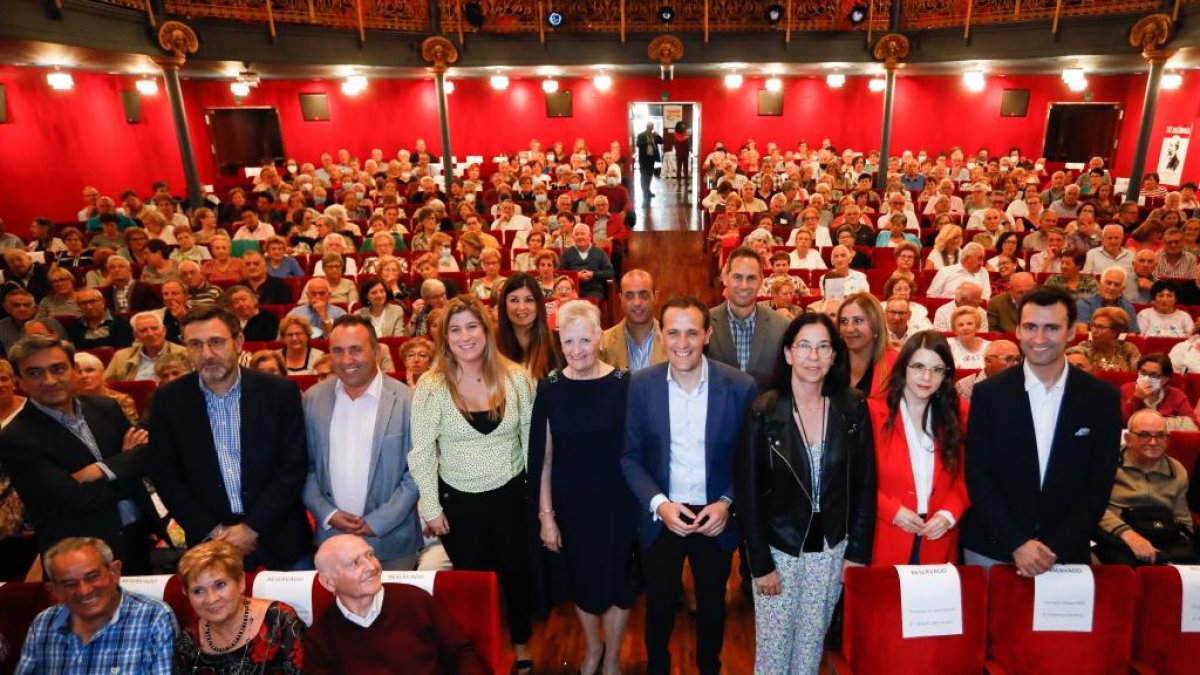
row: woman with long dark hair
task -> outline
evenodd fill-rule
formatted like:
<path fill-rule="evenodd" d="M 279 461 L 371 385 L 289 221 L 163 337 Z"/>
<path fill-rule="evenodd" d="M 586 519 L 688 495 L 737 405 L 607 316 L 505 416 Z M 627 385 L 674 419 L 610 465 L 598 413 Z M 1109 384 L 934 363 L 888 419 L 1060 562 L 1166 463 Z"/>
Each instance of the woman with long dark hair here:
<path fill-rule="evenodd" d="M 850 352 L 831 319 L 822 314 L 803 314 L 793 320 L 785 331 L 772 387 L 755 401 L 744 428 L 737 470 L 738 519 L 744 538 L 746 558 L 755 589 L 756 651 L 755 673 L 818 673 L 825 636 L 840 594 L 843 567 L 870 563 L 875 507 L 875 478 L 873 439 L 867 406 L 862 394 L 849 387 Z"/>
<path fill-rule="evenodd" d="M 954 563 L 958 557 L 956 526 L 969 504 L 963 469 L 963 452 L 968 403 L 954 389 L 954 361 L 948 341 L 939 332 L 930 330 L 911 335 L 900 352 L 887 381 L 886 395 L 868 400 L 876 457 L 877 492 L 875 534 L 871 560 L 874 565 Z"/>
<path fill-rule="evenodd" d="M 534 380 L 540 380 L 549 372 L 562 366 L 562 360 L 554 343 L 554 338 L 550 330 L 545 298 L 540 284 L 536 278 L 524 273 L 516 273 L 503 284 L 497 309 L 498 319 L 496 339 L 499 352 L 507 358 L 523 366 Z"/>

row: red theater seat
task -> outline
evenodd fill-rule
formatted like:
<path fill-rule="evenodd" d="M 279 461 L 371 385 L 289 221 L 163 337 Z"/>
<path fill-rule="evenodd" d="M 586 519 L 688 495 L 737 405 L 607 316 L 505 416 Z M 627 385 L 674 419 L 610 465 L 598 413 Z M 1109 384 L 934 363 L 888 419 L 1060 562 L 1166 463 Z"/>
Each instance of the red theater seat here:
<path fill-rule="evenodd" d="M 852 673 L 902 675 L 925 675 L 931 673 L 979 673 L 983 671 L 986 645 L 987 593 L 985 572 L 981 567 L 966 566 L 958 568 L 963 594 L 963 635 L 942 637 L 902 638 L 899 578 L 894 567 L 850 567 L 845 573 L 843 652 L 831 654 L 832 672 L 841 675 Z"/>
<path fill-rule="evenodd" d="M 1092 631 L 1087 633 L 1053 631 L 1033 632 L 1032 627 L 1034 580 L 1017 576 L 1015 566 L 999 565 L 991 568 L 988 589 L 988 670 L 995 675 L 1039 675 L 1053 673 L 1080 675 L 1123 675 L 1130 671 L 1135 583 L 1132 569 L 1120 566 L 1092 566 L 1095 582 L 1095 603 Z"/>
<path fill-rule="evenodd" d="M 1185 675 L 1197 672 L 1197 656 L 1200 652 L 1200 633 L 1185 633 L 1181 632 L 1182 586 L 1179 574 L 1174 568 L 1162 566 L 1146 566 L 1138 569 L 1136 574 L 1138 590 L 1133 643 L 1133 668 L 1135 672 L 1147 675 Z"/>
<path fill-rule="evenodd" d="M 150 397 L 156 389 L 157 385 L 156 381 L 144 380 L 136 380 L 134 381 L 112 381 L 107 383 L 110 388 L 116 391 L 127 394 L 132 398 L 139 413 L 143 413 L 145 410 Z"/>

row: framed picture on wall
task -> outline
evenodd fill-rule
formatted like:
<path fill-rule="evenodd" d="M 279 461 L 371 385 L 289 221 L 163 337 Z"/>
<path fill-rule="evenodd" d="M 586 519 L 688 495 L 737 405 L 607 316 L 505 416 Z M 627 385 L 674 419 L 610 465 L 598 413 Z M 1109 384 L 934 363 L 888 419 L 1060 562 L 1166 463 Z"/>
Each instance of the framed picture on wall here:
<path fill-rule="evenodd" d="M 783 91 L 771 91 L 763 89 L 758 92 L 758 116 L 783 116 Z"/>

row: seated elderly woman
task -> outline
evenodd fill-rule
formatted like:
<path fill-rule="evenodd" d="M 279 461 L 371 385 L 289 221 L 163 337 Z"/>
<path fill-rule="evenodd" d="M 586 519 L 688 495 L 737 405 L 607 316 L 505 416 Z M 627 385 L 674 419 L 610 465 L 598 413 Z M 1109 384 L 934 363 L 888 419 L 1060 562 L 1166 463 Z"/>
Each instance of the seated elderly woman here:
<path fill-rule="evenodd" d="M 432 356 L 434 352 L 434 345 L 431 341 L 424 338 L 413 338 L 408 340 L 401 346 L 399 354 L 405 369 L 405 380 L 410 388 L 415 387 L 418 379 L 428 370 L 432 362 Z"/>
<path fill-rule="evenodd" d="M 1140 332 L 1145 337 L 1163 336 L 1168 337 L 1187 337 L 1193 332 L 1194 323 L 1190 315 L 1185 311 L 1178 309 L 1176 287 L 1173 282 L 1159 278 L 1152 283 L 1150 290 L 1151 306 L 1138 312 L 1137 319 Z"/>
<path fill-rule="evenodd" d="M 1169 358 L 1161 353 L 1143 355 L 1137 362 L 1137 380 L 1121 385 L 1122 415 L 1126 421 L 1138 410 L 1147 409 L 1154 410 L 1165 418 L 1171 430 L 1196 430 L 1200 420 L 1183 389 L 1171 385 L 1173 367 Z"/>
<path fill-rule="evenodd" d="M 324 354 L 313 363 L 312 374 L 317 377 L 318 382 L 324 381 L 333 376 L 333 357 L 329 354 Z"/>
<path fill-rule="evenodd" d="M 795 303 L 796 293 L 796 284 L 790 277 L 777 277 L 770 284 L 770 300 L 762 303 L 790 319 L 803 312 L 802 308 Z"/>
<path fill-rule="evenodd" d="M 390 259 L 400 260 L 402 264 L 402 272 L 407 270 L 407 262 L 400 258 L 395 258 L 395 235 L 385 232 L 376 232 L 371 240 L 374 255 L 364 261 L 359 273 L 361 275 L 367 275 L 378 274 L 381 262 Z"/>
<path fill-rule="evenodd" d="M 284 347 L 279 352 L 284 362 L 286 374 L 314 374 L 314 363 L 325 353 L 321 350 L 311 347 L 312 327 L 306 319 L 293 315 L 286 315 L 280 322 L 279 337 L 284 343 Z"/>
<path fill-rule="evenodd" d="M 131 424 L 137 424 L 139 417 L 136 405 L 133 399 L 128 395 L 109 388 L 104 378 L 105 366 L 99 358 L 89 352 L 77 352 L 74 358 L 78 374 L 74 393 L 87 395 L 106 396 L 116 401 Z"/>
<path fill-rule="evenodd" d="M 948 340 L 955 368 L 969 370 L 978 370 L 983 368 L 985 353 L 990 342 L 977 336 L 980 326 L 980 317 L 976 308 L 967 306 L 955 308 L 951 315 L 951 327 L 955 335 Z"/>
<path fill-rule="evenodd" d="M 1060 273 L 1051 276 L 1044 284 L 1048 287 L 1059 287 L 1067 291 L 1077 302 L 1080 298 L 1098 293 L 1098 283 L 1094 275 L 1080 273 L 1086 261 L 1087 251 L 1076 249 L 1063 252 L 1060 260 Z"/>
<path fill-rule="evenodd" d="M 1102 563 L 1131 565 L 1152 564 L 1194 564 L 1198 561 L 1187 496 L 1189 484 L 1186 470 L 1177 460 L 1166 456 L 1169 434 L 1166 418 L 1152 410 L 1139 410 L 1130 417 L 1124 436 L 1124 445 L 1108 505 L 1097 529 L 1095 553 Z"/>
<path fill-rule="evenodd" d="M 480 265 L 485 276 L 472 280 L 470 287 L 470 293 L 482 300 L 491 300 L 493 296 L 493 290 L 507 279 L 500 274 L 502 255 L 498 249 L 489 247 L 482 250 L 479 256 Z"/>
<path fill-rule="evenodd" d="M 831 261 L 833 266 L 821 279 L 819 283 L 822 297 L 827 298 L 843 298 L 861 292 L 870 292 L 869 282 L 865 274 L 858 270 L 850 269 L 850 264 L 854 255 L 854 250 L 844 245 L 839 245 L 834 247 L 831 253 Z"/>
<path fill-rule="evenodd" d="M 405 333 L 405 314 L 403 309 L 400 305 L 392 303 L 386 283 L 379 276 L 364 277 L 359 287 L 359 300 L 361 307 L 356 313 L 370 320 L 378 337 L 403 337 Z"/>
<path fill-rule="evenodd" d="M 214 675 L 230 675 L 248 673 L 301 673 L 304 666 L 303 640 L 306 627 L 293 608 L 282 602 L 247 596 L 242 553 L 227 541 L 213 540 L 196 545 L 185 553 L 179 561 L 178 571 L 185 594 L 197 618 L 197 623 L 183 625 L 175 644 L 174 672 L 208 673 Z"/>
<path fill-rule="evenodd" d="M 280 352 L 268 349 L 264 349 L 254 352 L 250 357 L 246 366 L 252 370 L 282 376 L 286 376 L 286 367 Z"/>
<path fill-rule="evenodd" d="M 1142 355 L 1136 346 L 1119 337 L 1128 330 L 1128 314 L 1118 307 L 1102 307 L 1093 312 L 1090 328 L 1090 339 L 1077 345 L 1082 352 L 1087 355 L 1095 371 L 1132 371 Z"/>
<path fill-rule="evenodd" d="M 354 278 L 358 273 L 357 265 L 354 259 L 345 256 L 350 252 L 351 244 L 345 236 L 334 233 L 325 236 L 314 252 L 322 255 L 322 259 L 318 261 L 313 271 L 313 276 L 318 277 L 328 276 L 324 269 L 324 256 L 328 254 L 337 254 L 343 261 L 342 275 Z"/>
<path fill-rule="evenodd" d="M 40 318 L 51 318 L 55 316 L 81 316 L 81 311 L 76 300 L 76 281 L 74 275 L 68 270 L 57 266 L 48 275 L 51 292 L 40 301 L 35 317 Z"/>
<path fill-rule="evenodd" d="M 245 279 L 246 273 L 242 259 L 231 257 L 231 241 L 227 234 L 221 233 L 214 236 L 208 243 L 212 258 L 202 263 L 202 271 L 209 282 L 214 284 L 225 283 L 240 283 Z"/>
<path fill-rule="evenodd" d="M 343 269 L 346 261 L 350 260 L 338 254 L 332 253 L 326 253 L 320 262 L 323 267 L 324 277 L 329 287 L 329 303 L 348 305 L 356 301 L 358 293 L 353 281 L 343 275 Z M 307 300 L 307 288 L 299 300 L 299 304 L 305 304 Z"/>

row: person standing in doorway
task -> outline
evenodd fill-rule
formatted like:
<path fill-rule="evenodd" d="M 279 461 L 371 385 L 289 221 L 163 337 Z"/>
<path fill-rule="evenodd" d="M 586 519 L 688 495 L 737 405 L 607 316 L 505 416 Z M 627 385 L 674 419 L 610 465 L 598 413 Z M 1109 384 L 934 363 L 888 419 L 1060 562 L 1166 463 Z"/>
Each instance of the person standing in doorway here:
<path fill-rule="evenodd" d="M 648 206 L 654 195 L 650 190 L 654 172 L 655 163 L 661 160 L 662 156 L 660 147 L 663 143 L 663 139 L 655 130 L 654 122 L 647 122 L 645 131 L 637 136 L 636 142 L 642 191 L 642 206 Z"/>

